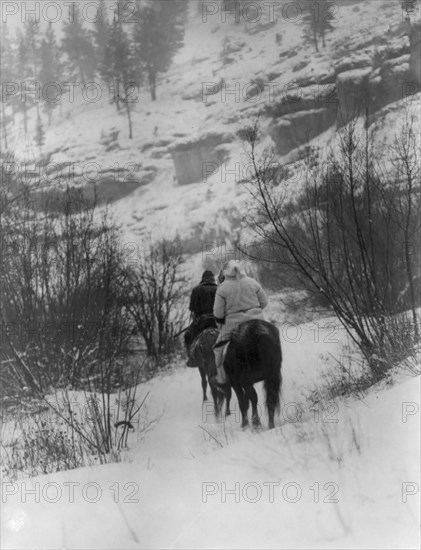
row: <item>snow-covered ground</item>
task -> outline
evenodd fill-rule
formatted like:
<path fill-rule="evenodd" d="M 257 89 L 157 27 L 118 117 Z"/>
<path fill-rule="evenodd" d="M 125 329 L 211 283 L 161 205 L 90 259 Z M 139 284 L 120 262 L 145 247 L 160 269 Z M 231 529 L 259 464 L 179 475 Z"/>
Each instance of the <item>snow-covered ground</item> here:
<path fill-rule="evenodd" d="M 331 327 L 322 322 L 291 327 L 282 326 L 284 359 L 281 411 L 274 430 L 268 431 L 266 413 L 262 414 L 263 431 L 241 430 L 236 397 L 232 402 L 232 415 L 224 422 L 215 422 L 210 401 L 202 404 L 200 378 L 197 370 L 178 366 L 171 374 L 153 379 L 138 388 L 140 397 L 149 391 L 148 417 L 160 419 L 142 440 L 137 430 L 131 437 L 124 462 L 75 470 L 2 484 L 2 548 L 404 548 L 416 548 L 419 544 L 420 379 L 400 369 L 363 396 L 315 404 L 307 398 L 314 388 L 319 388 L 335 364 L 330 354 L 339 358 L 347 341 L 340 332 L 335 338 Z M 264 400 L 259 383 L 259 400 L 262 405 Z"/>
<path fill-rule="evenodd" d="M 140 399 L 148 393 L 148 419 L 158 419 L 146 434 L 131 433 L 124 462 L 85 468 L 2 484 L 1 528 L 2 548 L 419 548 L 420 379 L 400 369 L 365 395 L 317 404 L 312 398 L 338 372 L 337 357 L 358 373 L 359 360 L 343 332 L 327 318 L 318 324 L 280 325 L 284 355 L 281 411 L 274 430 L 268 432 L 266 413 L 262 411 L 263 431 L 241 430 L 236 397 L 232 397 L 232 415 L 224 422 L 215 422 L 210 401 L 203 405 L 198 371 L 178 365 L 170 375 L 158 377 L 138 387 Z M 118 114 L 105 87 L 100 101 L 89 103 L 78 95 L 55 112 L 50 128 L 42 114 L 47 140 L 41 152 L 17 124 L 9 138 L 18 163 L 37 162 L 41 154 L 52 163 L 71 163 L 77 177 L 75 183 L 89 185 L 97 164 L 101 178 L 114 180 L 116 188 L 109 190 L 117 221 L 122 225 L 125 242 L 133 242 L 140 248 L 141 237 L 151 231 L 155 237 L 179 235 L 186 244 L 191 240 L 191 275 L 199 277 L 205 259 L 200 246 L 219 240 L 229 243 L 233 219 L 247 214 L 242 186 L 229 174 L 224 182 L 221 170 L 204 182 L 178 186 L 169 148 L 178 137 L 196 138 L 209 131 L 234 133 L 252 120 L 253 115 L 269 101 L 264 95 L 258 103 L 216 94 L 205 103 L 201 96 L 203 82 L 217 83 L 224 79 L 229 90 L 239 83 L 242 91 L 256 77 L 269 82 L 269 73 L 276 73 L 279 90 L 289 83 L 329 74 L 337 63 L 355 60 L 360 45 L 374 55 L 375 45 L 369 44 L 371 37 L 384 35 L 402 22 L 401 3 L 391 0 L 341 5 L 334 31 L 328 35 L 326 48 L 315 54 L 313 44 L 301 41 L 302 24 L 280 19 L 277 25 L 262 32 L 247 35 L 243 25 L 222 24 L 217 16 L 204 25 L 197 14 L 188 27 L 184 46 L 170 70 L 159 82 L 157 102 L 152 103 L 146 89 L 139 90 L 138 102 L 132 106 L 134 137 L 130 141 L 124 109 Z M 387 106 L 378 116 L 381 147 L 389 146 L 407 104 L 419 110 L 419 95 Z M 226 170 L 246 162 L 241 141 L 227 145 L 230 157 Z M 222 46 L 227 35 L 239 48 L 228 66 L 221 61 Z M 134 170 L 139 186 L 127 194 L 121 191 L 128 174 L 121 169 Z M 335 132 L 332 126 L 312 142 L 327 151 Z M 103 139 L 117 131 L 116 147 L 108 152 Z M 278 320 L 280 305 L 274 302 L 267 318 Z M 30 132 L 35 128 L 36 113 L 34 108 L 29 119 Z M 156 175 L 149 183 L 139 181 L 152 172 Z M 262 388 L 258 385 L 260 405 L 264 403 Z M 57 185 L 58 177 L 49 176 L 51 186 Z M 348 50 L 345 59 L 337 52 Z"/>

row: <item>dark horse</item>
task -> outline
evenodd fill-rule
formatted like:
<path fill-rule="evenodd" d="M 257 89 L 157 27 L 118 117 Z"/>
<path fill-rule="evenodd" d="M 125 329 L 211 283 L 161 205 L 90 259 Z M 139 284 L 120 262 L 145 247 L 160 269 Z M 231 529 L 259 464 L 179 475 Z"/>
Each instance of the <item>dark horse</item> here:
<path fill-rule="evenodd" d="M 252 320 L 241 323 L 231 335 L 224 362 L 224 367 L 233 388 L 237 396 L 242 417 L 242 428 L 248 425 L 247 414 L 250 400 L 252 405 L 252 421 L 254 426 L 260 426 L 260 421 L 257 407 L 258 397 L 253 385 L 263 380 L 266 397 L 266 404 L 269 420 L 269 429 L 274 428 L 274 410 L 279 409 L 280 401 L 280 391 L 282 380 L 281 373 L 282 353 L 278 328 L 271 323 L 261 320 Z"/>
<path fill-rule="evenodd" d="M 215 416 L 219 419 L 224 399 L 226 397 L 226 407 L 225 416 L 231 415 L 230 410 L 231 388 L 224 394 L 218 391 L 210 382 L 211 377 L 216 376 L 216 368 L 213 347 L 217 339 L 219 332 L 217 329 L 212 327 L 202 331 L 192 344 L 191 352 L 194 363 L 198 366 L 201 377 L 203 394 L 203 401 L 207 401 L 207 384 L 209 383 L 214 403 L 214 408 Z"/>

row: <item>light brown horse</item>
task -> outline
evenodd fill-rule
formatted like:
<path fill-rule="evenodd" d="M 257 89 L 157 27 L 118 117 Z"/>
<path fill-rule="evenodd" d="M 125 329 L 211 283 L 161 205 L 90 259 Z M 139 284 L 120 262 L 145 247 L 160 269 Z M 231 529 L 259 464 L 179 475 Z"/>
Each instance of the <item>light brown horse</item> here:
<path fill-rule="evenodd" d="M 214 411 L 216 418 L 220 418 L 224 398 L 226 398 L 226 402 L 225 417 L 231 414 L 230 408 L 231 392 L 231 388 L 224 394 L 218 391 L 214 386 L 210 384 L 210 379 L 216 375 L 216 370 L 215 357 L 213 348 L 219 333 L 218 329 L 211 327 L 202 331 L 192 344 L 191 353 L 194 364 L 198 366 L 202 383 L 203 397 L 203 401 L 207 401 L 207 384 L 209 383 L 214 404 Z"/>

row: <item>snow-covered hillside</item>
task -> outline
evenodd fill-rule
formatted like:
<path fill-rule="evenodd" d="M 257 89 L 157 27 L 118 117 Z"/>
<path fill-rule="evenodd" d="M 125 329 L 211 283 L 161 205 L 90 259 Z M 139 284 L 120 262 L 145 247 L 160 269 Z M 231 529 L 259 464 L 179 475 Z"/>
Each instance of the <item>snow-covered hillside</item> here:
<path fill-rule="evenodd" d="M 119 463 L 98 465 L 13 481 L 1 479 L 1 547 L 7 549 L 34 548 L 295 548 L 419 548 L 420 381 L 418 360 L 389 371 L 383 380 L 367 390 L 329 400 L 328 386 L 352 385 L 362 374 L 362 358 L 338 320 L 311 310 L 307 294 L 294 288 L 271 295 L 266 317 L 280 328 L 283 354 L 281 408 L 273 430 L 268 431 L 262 384 L 257 384 L 263 429 L 241 429 L 237 398 L 233 395 L 230 416 L 217 422 L 211 399 L 203 403 L 199 372 L 175 361 L 161 374 L 137 387 L 138 400 L 147 397 Z M 168 72 L 158 78 L 157 101 L 151 101 L 148 89 L 134 90 L 132 109 L 133 136 L 130 140 L 125 108 L 117 112 L 112 93 L 99 81 L 88 91 L 76 85 L 73 98 L 67 88 L 48 128 L 46 114 L 40 109 L 46 140 L 39 148 L 33 141 L 37 110 L 29 108 L 29 134 L 24 135 L 22 119 L 9 127 L 8 140 L 23 178 L 36 164 L 47 194 L 70 182 L 91 192 L 95 182 L 102 206 L 110 202 L 114 218 L 122 227 L 123 244 L 134 243 L 134 254 L 142 256 L 142 237 L 180 239 L 186 259 L 184 266 L 195 282 L 210 259 L 212 269 L 232 252 L 233 241 L 240 232 L 245 239 L 249 197 L 242 182 L 246 176 L 247 150 L 238 133 L 258 117 L 263 136 L 261 146 L 273 147 L 276 160 L 296 176 L 305 146 L 316 148 L 323 162 L 342 123 L 336 107 L 346 109 L 367 92 L 370 97 L 369 128 L 378 132 L 373 146 L 383 153 L 385 173 L 393 159 L 388 150 L 407 113 L 418 117 L 421 95 L 413 71 L 414 55 L 399 0 L 345 0 L 336 6 L 334 30 L 326 35 L 326 45 L 316 52 L 311 38 L 303 39 L 304 22 L 294 2 L 281 0 L 277 21 L 264 16 L 257 22 L 221 20 L 220 3 L 210 2 L 219 11 L 204 18 L 191 0 L 184 44 Z M 19 449 L 18 428 L 9 420 L 2 424 L 5 450 Z M 298 178 L 289 184 L 292 193 L 300 188 Z M 84 401 L 86 394 L 71 390 L 76 400 Z M 101 93 L 96 100 L 88 99 L 95 90 Z M 364 119 L 358 120 L 357 129 L 363 129 Z"/>
<path fill-rule="evenodd" d="M 242 18 L 238 26 L 228 17 L 223 21 L 221 6 L 216 14 L 204 17 L 192 1 L 184 46 L 178 53 L 170 70 L 159 79 L 157 101 L 151 102 L 147 89 L 133 90 L 133 139 L 129 139 L 125 110 L 116 111 L 112 93 L 99 81 L 82 95 L 82 86 L 75 86 L 73 99 L 67 88 L 62 91 L 61 114 L 55 110 L 52 126 L 48 128 L 45 120 L 46 141 L 41 150 L 33 145 L 31 133 L 25 137 L 21 125 L 16 125 L 11 140 L 18 162 L 41 162 L 48 165 L 40 171 L 52 187 L 69 180 L 88 188 L 96 181 L 100 197 L 114 204 L 117 220 L 122 224 L 126 240 L 138 243 L 144 234 L 152 232 L 155 238 L 180 236 L 187 254 L 199 255 L 207 242 L 231 242 L 233 232 L 242 228 L 245 193 L 239 181 L 245 177 L 243 167 L 247 162 L 243 143 L 235 134 L 258 114 L 267 142 L 279 150 L 279 162 L 293 161 L 295 148 L 311 137 L 313 144 L 323 149 L 328 148 L 336 127 L 335 102 L 344 108 L 363 92 L 359 85 L 367 84 L 376 109 L 401 99 L 396 116 L 388 122 L 388 133 L 394 127 L 404 108 L 403 95 L 411 59 L 400 3 L 393 0 L 376 2 L 345 2 L 336 9 L 334 30 L 326 36 L 326 46 L 316 53 L 312 41 L 303 39 L 304 23 L 302 14 L 298 8 L 288 11 L 286 2 L 280 2 L 276 21 L 271 11 L 265 9 L 256 24 Z M 207 175 L 207 163 L 219 166 L 213 175 Z M 36 114 L 33 108 L 29 128 L 35 127 Z M 182 185 L 184 174 L 194 183 Z M 92 101 L 98 91 L 100 97 Z"/>
<path fill-rule="evenodd" d="M 302 325 L 300 341 L 284 342 L 283 385 L 281 411 L 274 431 L 242 431 L 235 397 L 231 416 L 224 422 L 216 423 L 210 402 L 201 403 L 200 377 L 195 369 L 175 368 L 172 374 L 157 378 L 139 387 L 139 396 L 150 391 L 148 417 L 160 420 L 140 441 L 138 430 L 131 437 L 125 462 L 74 470 L 2 485 L 2 548 L 406 548 L 419 546 L 419 440 L 420 426 L 419 403 L 420 380 L 399 369 L 363 396 L 316 404 L 307 397 L 330 370 L 329 353 L 338 356 L 345 341 L 330 343 L 331 329 L 320 328 L 316 339 L 313 325 Z M 259 387 L 259 404 L 265 403 Z M 263 426 L 267 425 L 266 413 L 262 413 Z"/>

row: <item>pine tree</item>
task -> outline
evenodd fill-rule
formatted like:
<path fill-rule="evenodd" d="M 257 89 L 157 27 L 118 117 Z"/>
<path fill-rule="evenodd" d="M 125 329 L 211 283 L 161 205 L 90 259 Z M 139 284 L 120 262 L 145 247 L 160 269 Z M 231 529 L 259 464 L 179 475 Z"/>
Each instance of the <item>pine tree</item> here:
<path fill-rule="evenodd" d="M 42 123 L 40 115 L 39 116 L 39 112 L 37 118 L 36 130 L 34 139 L 35 143 L 39 148 L 41 150 L 45 142 L 45 134 Z"/>
<path fill-rule="evenodd" d="M 26 134 L 28 130 L 28 108 L 32 105 L 36 105 L 37 113 L 39 109 L 40 94 L 39 87 L 40 53 L 40 44 L 39 25 L 35 20 L 26 21 L 23 31 L 19 27 L 17 30 L 17 44 L 15 74 L 20 84 L 20 101 L 16 103 L 17 108 L 23 112 L 24 128 Z"/>
<path fill-rule="evenodd" d="M 8 127 L 9 117 L 6 111 L 6 106 L 10 106 L 12 112 L 11 121 L 14 122 L 14 117 L 15 107 L 20 98 L 18 94 L 12 92 L 12 88 L 16 81 L 15 75 L 16 65 L 16 51 L 15 42 L 10 35 L 6 23 L 2 23 L 0 49 L 1 47 L 1 75 L 2 79 L 1 104 L 1 128 L 5 150 L 8 150 Z M 6 91 L 10 94 L 5 98 Z"/>
<path fill-rule="evenodd" d="M 319 52 L 319 46 L 318 39 L 321 38 L 323 47 L 325 47 L 325 38 L 326 32 L 333 30 L 332 20 L 333 22 L 335 19 L 334 10 L 336 5 L 332 2 L 328 0 L 317 0 L 319 1 L 309 3 L 305 2 L 303 10 L 303 20 L 307 25 L 307 27 L 311 34 L 313 39 L 316 51 Z"/>
<path fill-rule="evenodd" d="M 76 5 L 74 6 L 74 18 L 70 21 L 65 21 L 63 25 L 63 30 L 62 49 L 67 56 L 69 61 L 70 78 L 74 78 L 78 72 L 83 86 L 94 77 L 95 71 L 95 64 L 94 49 L 90 32 L 83 27 L 82 18 Z"/>
<path fill-rule="evenodd" d="M 28 54 L 28 50 L 25 38 L 19 28 L 18 31 L 18 43 L 17 56 L 16 73 L 19 77 L 21 90 L 20 89 L 21 101 L 17 103 L 18 109 L 21 109 L 23 113 L 24 129 L 25 135 L 28 131 L 27 110 L 27 106 L 28 98 L 23 89 L 29 83 L 29 79 L 31 75 L 29 71 Z"/>
<path fill-rule="evenodd" d="M 43 90 L 44 112 L 46 112 L 48 117 L 48 125 L 51 126 L 51 120 L 54 109 L 58 106 L 58 102 L 61 101 L 61 84 L 63 67 L 61 61 L 61 53 L 58 47 L 51 21 L 47 28 L 45 35 L 41 43 L 40 53 L 41 65 L 39 76 L 40 84 Z M 60 95 L 56 94 L 59 89 Z M 47 86 L 52 83 L 51 87 Z"/>
<path fill-rule="evenodd" d="M 149 86 L 152 100 L 156 100 L 157 74 L 167 71 L 177 50 L 183 45 L 185 21 L 187 9 L 187 3 L 182 0 L 172 0 L 168 1 L 150 2 L 145 4 L 138 3 L 138 16 L 134 26 L 133 38 L 137 55 L 148 76 Z"/>
<path fill-rule="evenodd" d="M 109 85 L 114 91 L 114 98 L 116 102 L 117 109 L 119 109 L 120 101 L 124 104 L 128 118 L 129 130 L 129 138 L 132 139 L 131 103 L 136 101 L 141 80 L 141 74 L 138 63 L 136 61 L 134 47 L 129 37 L 124 28 L 121 18 L 114 18 L 110 30 L 106 53 L 107 59 L 107 67 L 104 71 L 104 75 Z"/>
<path fill-rule="evenodd" d="M 30 103 L 35 104 L 37 113 L 39 116 L 39 106 L 41 98 L 39 87 L 40 59 L 40 30 L 39 23 L 35 20 L 28 20 L 25 25 L 25 41 L 27 48 L 28 78 L 27 87 L 27 91 L 25 95 L 25 99 L 29 98 Z"/>
<path fill-rule="evenodd" d="M 110 29 L 106 15 L 106 5 L 105 0 L 99 0 L 99 11 L 100 15 L 94 25 L 94 32 L 93 30 L 95 53 L 95 64 L 97 73 L 105 80 L 107 79 L 107 69 L 108 61 L 107 57 L 108 49 L 107 47 Z"/>
<path fill-rule="evenodd" d="M 405 16 L 406 21 L 410 21 L 411 14 L 412 16 L 416 16 L 418 7 L 417 6 L 417 0 L 400 0 L 403 12 L 405 12 L 406 16 L 406 18 Z"/>
<path fill-rule="evenodd" d="M 28 20 L 25 25 L 25 41 L 27 48 L 27 61 L 28 65 L 29 73 L 31 77 L 36 82 L 38 77 L 40 66 L 40 32 L 39 23 L 34 20 Z"/>

